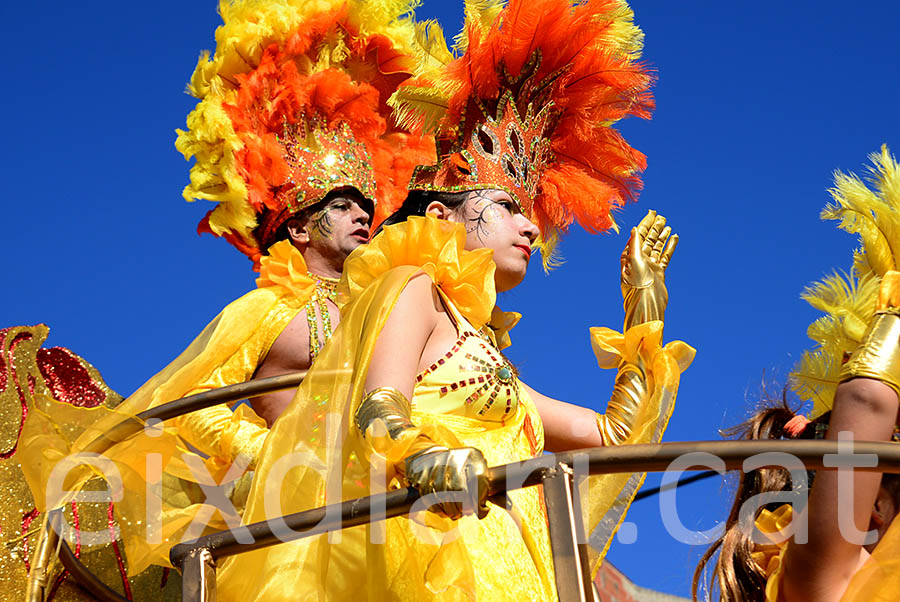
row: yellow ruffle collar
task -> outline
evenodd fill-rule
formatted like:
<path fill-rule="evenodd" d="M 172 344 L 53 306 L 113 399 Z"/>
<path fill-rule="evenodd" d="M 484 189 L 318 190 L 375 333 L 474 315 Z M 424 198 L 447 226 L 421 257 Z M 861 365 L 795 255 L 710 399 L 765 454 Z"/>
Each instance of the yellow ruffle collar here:
<path fill-rule="evenodd" d="M 274 288 L 279 294 L 290 295 L 304 303 L 315 293 L 315 283 L 308 273 L 305 261 L 301 253 L 293 246 L 289 240 L 283 240 L 271 246 L 268 255 L 262 257 L 260 263 L 260 274 L 256 281 L 258 288 Z"/>
<path fill-rule="evenodd" d="M 492 259 L 492 251 L 488 249 L 465 250 L 466 233 L 463 225 L 430 217 L 415 216 L 402 223 L 386 227 L 369 244 L 361 246 L 348 257 L 338 291 L 338 305 L 342 307 L 388 270 L 401 266 L 416 266 L 426 273 L 471 324 L 477 330 L 490 321 L 496 298 L 494 278 L 495 265 Z"/>

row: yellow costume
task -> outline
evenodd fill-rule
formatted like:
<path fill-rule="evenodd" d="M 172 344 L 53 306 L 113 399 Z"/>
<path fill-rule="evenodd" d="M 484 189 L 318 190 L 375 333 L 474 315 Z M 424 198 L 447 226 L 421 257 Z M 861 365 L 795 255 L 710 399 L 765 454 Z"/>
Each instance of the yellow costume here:
<path fill-rule="evenodd" d="M 836 203 L 826 207 L 821 217 L 840 221 L 840 227 L 860 236 L 861 247 L 855 252 L 853 268 L 848 276 L 835 274 L 805 290 L 804 297 L 812 306 L 827 313 L 809 326 L 808 335 L 818 344 L 815 349 L 806 353 L 792 376 L 794 387 L 800 397 L 815 404 L 810 417 L 818 417 L 832 409 L 837 384 L 848 378 L 858 376 L 880 379 L 896 390 L 898 373 L 896 357 L 895 336 L 879 349 L 873 346 L 869 336 L 880 314 L 896 316 L 896 308 L 900 303 L 900 252 L 896 251 L 896 233 L 900 223 L 900 166 L 883 145 L 881 152 L 870 156 L 873 190 L 855 175 L 835 174 L 835 186 L 830 192 Z M 841 598 L 841 602 L 885 602 L 896 599 L 900 586 L 900 521 L 895 519 L 866 562 L 853 576 Z M 790 542 L 772 537 L 779 543 L 757 544 L 752 559 L 767 575 L 765 602 L 783 602 L 781 583 L 784 575 L 782 562 Z M 784 505 L 772 512 L 763 510 L 756 521 L 757 528 L 766 535 L 789 528 L 793 514 L 792 506 Z M 863 351 L 863 355 L 851 354 L 854 350 Z"/>
<path fill-rule="evenodd" d="M 538 456 L 543 450 L 543 431 L 537 411 L 483 327 L 491 320 L 495 298 L 491 252 L 485 249 L 464 251 L 465 232 L 461 225 L 430 218 L 415 218 L 391 227 L 349 257 L 339 291 L 343 320 L 291 405 L 274 426 L 261 454 L 244 519 L 254 522 L 370 494 L 379 488 L 369 480 L 372 465 L 392 466 L 405 457 L 413 435 L 394 441 L 385 436 L 368 443 L 353 425 L 375 341 L 400 292 L 412 276 L 424 272 L 434 282 L 456 324 L 460 339 L 441 360 L 418 376 L 412 403 L 415 430 L 448 447 L 477 446 L 492 465 Z M 484 520 L 466 516 L 456 522 L 429 514 L 419 517 L 429 528 L 404 517 L 342 531 L 334 543 L 323 535 L 226 558 L 218 570 L 218 596 L 224 600 L 273 600 L 340 599 L 348 594 L 359 600 L 490 600 L 555 599 L 555 592 L 545 516 L 538 488 L 512 492 L 513 511 L 494 507 Z M 617 335 L 604 329 L 593 332 L 605 366 L 617 350 L 646 357 L 653 394 L 635 422 L 633 442 L 655 440 L 669 417 L 680 370 L 690 358 L 690 349 L 678 343 L 661 348 L 651 332 Z M 594 528 L 612 508 L 615 527 L 623 480 L 617 475 L 591 479 L 586 514 Z M 396 487 L 396 475 L 390 472 L 385 477 Z M 496 554 L 498 542 L 502 542 L 503 554 Z"/>
<path fill-rule="evenodd" d="M 414 166 L 435 152 L 431 137 L 413 135 L 388 120 L 387 98 L 410 73 L 413 61 L 409 47 L 415 36 L 406 1 L 282 0 L 239 0 L 220 3 L 223 25 L 216 31 L 217 51 L 201 55 L 188 90 L 199 99 L 175 145 L 187 158 L 195 160 L 184 198 L 216 202 L 198 228 L 225 238 L 254 262 L 259 287 L 226 307 L 178 358 L 117 407 L 85 409 L 50 403 L 46 411 L 31 412 L 22 430 L 21 451 L 25 473 L 41 510 L 67 503 L 71 495 L 53 489 L 50 474 L 68 456 L 89 450 L 118 424 L 147 409 L 198 392 L 250 380 L 287 324 L 304 308 L 309 322 L 311 359 L 332 332 L 325 299 L 333 299 L 336 282 L 308 274 L 302 255 L 287 241 L 277 242 L 286 220 L 324 200 L 335 189 L 352 187 L 384 213 L 400 201 Z M 124 487 L 124 497 L 116 504 L 130 571 L 141 572 L 149 563 L 168 565 L 168 548 L 186 534 L 193 519 L 208 510 L 200 487 L 235 482 L 242 469 L 252 468 L 269 429 L 244 405 L 234 413 L 223 405 L 176 418 L 158 429 L 114 445 L 105 452 Z M 107 472 L 96 467 L 72 471 L 63 489 L 72 490 Z M 198 530 L 226 528 L 220 514 L 199 520 Z M 190 453 L 187 443 L 209 458 Z"/>
<path fill-rule="evenodd" d="M 289 406 L 270 431 L 259 454 L 243 520 L 250 523 L 374 493 L 403 483 L 394 471 L 408 456 L 418 435 L 449 448 L 476 446 L 492 465 L 530 458 L 543 453 L 543 429 L 533 404 L 496 347 L 509 342 L 505 331 L 515 321 L 495 308 L 494 267 L 489 249 L 465 251 L 462 225 L 415 216 L 384 231 L 349 257 L 337 294 L 342 321 Z M 500 5 L 472 2 L 468 4 L 467 54 L 454 60 L 433 28 L 419 31 L 418 40 L 436 52 L 422 52 L 417 65 L 428 73 L 450 73 L 463 82 L 463 72 L 492 73 L 503 81 L 473 89 L 423 78 L 392 98 L 405 124 L 431 106 L 451 112 L 444 135 L 439 165 L 419 170 L 410 185 L 416 190 L 507 190 L 519 208 L 539 225 L 545 251 L 574 220 L 593 232 L 615 227 L 609 210 L 634 197 L 644 159 L 611 126 L 624 115 L 648 115 L 650 76 L 637 60 L 641 37 L 624 2 L 545 0 L 538 3 L 515 0 L 500 13 Z M 465 517 L 455 521 L 426 512 L 241 554 L 220 562 L 217 592 L 221 600 L 370 600 L 555 599 L 556 593 L 541 494 L 533 488 L 511 492 L 512 509 L 494 507 L 484 519 Z M 223 14 L 245 16 L 245 28 L 225 28 L 216 35 L 225 57 L 198 71 L 196 89 L 223 91 L 233 102 L 206 103 L 193 120 L 213 124 L 211 139 L 226 141 L 210 153 L 203 135 L 192 140 L 205 167 L 195 171 L 193 189 L 221 201 L 207 225 L 257 259 L 245 211 L 230 206 L 232 193 L 248 192 L 257 204 L 304 202 L 300 195 L 258 193 L 260 184 L 285 175 L 267 164 L 299 130 L 272 119 L 271 108 L 304 88 L 293 77 L 356 52 L 376 60 L 380 74 L 392 74 L 403 57 L 385 50 L 385 35 L 363 36 L 375 26 L 359 16 L 385 17 L 383 8 L 368 2 L 358 14 L 340 5 L 310 21 L 311 31 L 328 30 L 327 40 L 344 42 L 285 66 L 280 57 L 305 47 L 307 35 L 289 36 L 286 44 L 248 43 L 235 32 L 264 31 L 266 43 L 290 30 L 279 18 L 255 20 L 271 4 L 308 14 L 319 5 L 295 0 L 260 2 L 223 4 Z M 606 443 L 659 442 L 671 414 L 680 375 L 694 352 L 679 341 L 662 346 L 662 323 L 649 299 L 663 290 L 662 273 L 675 245 L 665 232 L 656 251 L 657 273 L 642 272 L 622 285 L 631 302 L 643 309 L 629 316 L 625 333 L 593 328 L 591 335 L 600 366 L 619 369 L 618 388 L 627 420 L 608 414 L 597 423 Z M 412 401 L 412 425 L 396 439 L 371 431 L 367 439 L 355 422 L 376 340 L 408 280 L 421 272 L 428 276 L 442 296 L 459 334 L 458 348 L 420 376 Z M 133 566 L 167 562 L 166 553 L 206 507 L 182 504 L 185 496 L 164 477 L 188 478 L 197 457 L 187 453 L 174 430 L 149 429 L 103 453 L 123 475 L 124 499 L 117 507 L 126 518 L 124 542 Z M 585 525 L 590 529 L 595 571 L 643 476 L 626 474 L 589 478 L 581 484 Z M 121 412 L 89 421 L 74 445 L 60 448 L 36 418 L 31 440 L 34 452 L 43 454 L 32 488 L 46 487 L 48 472 L 69 453 L 81 451 L 118 421 L 155 402 L 145 393 L 145 403 L 125 404 Z M 221 319 L 204 332 L 162 382 L 171 382 L 207 350 L 214 355 L 225 332 Z M 247 340 L 232 369 L 245 370 L 270 338 L 251 324 Z M 263 170 L 245 189 L 234 177 L 233 159 L 244 159 Z M 148 488 L 147 460 L 163 456 L 163 493 Z M 247 119 L 254 102 L 234 89 L 234 80 L 264 97 L 259 118 Z M 156 533 L 143 524 L 147 507 L 163 506 Z M 221 122 L 223 112 L 247 129 L 242 139 Z M 258 73 L 230 73 L 248 59 L 261 65 Z M 216 515 L 204 517 L 203 528 L 223 528 Z M 328 105 L 336 110 L 367 96 L 359 95 Z M 249 305 L 273 301 L 268 293 L 255 293 Z M 339 81 L 331 75 L 313 79 L 316 87 Z M 72 471 L 75 486 L 93 473 Z M 574 35 L 581 43 L 577 50 L 562 43 Z M 302 99 L 331 98 L 323 89 Z M 522 21 L 499 27 L 513 13 Z M 386 85 L 370 98 L 383 99 Z"/>

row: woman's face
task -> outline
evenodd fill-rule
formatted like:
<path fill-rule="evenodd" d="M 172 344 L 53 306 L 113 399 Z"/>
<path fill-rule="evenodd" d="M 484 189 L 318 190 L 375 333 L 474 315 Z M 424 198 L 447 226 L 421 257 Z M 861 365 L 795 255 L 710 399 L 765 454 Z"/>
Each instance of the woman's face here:
<path fill-rule="evenodd" d="M 471 192 L 465 204 L 448 218 L 464 223 L 467 234 L 466 249 L 488 248 L 493 250 L 496 266 L 495 281 L 498 292 L 509 290 L 518 285 L 524 278 L 532 252 L 532 244 L 538 236 L 538 228 L 520 212 L 517 205 L 506 192 L 493 189 Z"/>

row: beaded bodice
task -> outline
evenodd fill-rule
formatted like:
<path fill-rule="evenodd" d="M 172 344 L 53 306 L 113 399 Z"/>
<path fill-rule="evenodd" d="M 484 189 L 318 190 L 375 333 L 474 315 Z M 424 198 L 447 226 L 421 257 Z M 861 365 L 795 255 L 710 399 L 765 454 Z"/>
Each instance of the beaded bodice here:
<path fill-rule="evenodd" d="M 488 336 L 474 330 L 456 311 L 452 310 L 459 334 L 457 339 L 448 351 L 416 377 L 413 404 L 415 410 L 438 414 L 454 414 L 487 421 L 502 422 L 517 412 L 523 392 L 513 367 L 496 348 Z"/>

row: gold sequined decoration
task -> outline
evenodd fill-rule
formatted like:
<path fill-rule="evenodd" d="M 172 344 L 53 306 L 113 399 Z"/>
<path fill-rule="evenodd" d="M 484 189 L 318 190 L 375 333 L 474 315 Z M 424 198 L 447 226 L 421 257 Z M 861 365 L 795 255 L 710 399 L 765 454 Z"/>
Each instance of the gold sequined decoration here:
<path fill-rule="evenodd" d="M 323 346 L 333 335 L 330 313 L 327 304 L 328 299 L 336 305 L 336 293 L 339 280 L 322 276 L 308 272 L 308 275 L 315 281 L 315 293 L 305 306 L 309 330 L 309 346 L 310 364 L 314 361 Z M 323 338 L 320 340 L 318 327 L 319 321 L 321 315 Z"/>
<path fill-rule="evenodd" d="M 0 600 L 24 600 L 26 579 L 39 530 L 45 518 L 38 510 L 21 468 L 19 453 L 19 437 L 23 417 L 36 409 L 51 411 L 50 400 L 82 407 L 114 407 L 123 399 L 105 384 L 99 372 L 81 357 L 65 348 L 41 348 L 49 332 L 45 325 L 0 329 Z M 121 540 L 114 533 L 120 519 L 113 514 L 113 506 L 107 502 L 80 502 L 66 505 L 65 521 L 75 530 L 70 546 L 78 558 L 102 581 L 121 595 L 137 600 L 158 601 L 180 600 L 181 580 L 176 572 L 153 566 L 140 575 L 130 575 Z M 56 564 L 51 571 L 47 589 L 47 602 L 81 602 L 95 599 L 74 583 L 73 577 Z M 87 545 L 81 534 L 110 532 L 111 544 Z M 87 483 L 84 490 L 108 490 L 108 485 L 98 478 Z M 61 433 L 69 440 L 78 434 L 72 430 Z"/>

